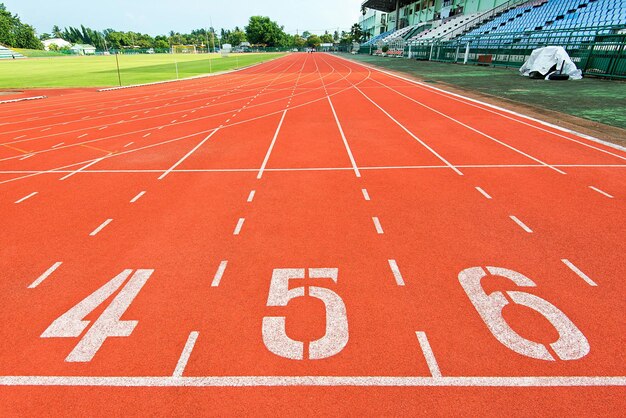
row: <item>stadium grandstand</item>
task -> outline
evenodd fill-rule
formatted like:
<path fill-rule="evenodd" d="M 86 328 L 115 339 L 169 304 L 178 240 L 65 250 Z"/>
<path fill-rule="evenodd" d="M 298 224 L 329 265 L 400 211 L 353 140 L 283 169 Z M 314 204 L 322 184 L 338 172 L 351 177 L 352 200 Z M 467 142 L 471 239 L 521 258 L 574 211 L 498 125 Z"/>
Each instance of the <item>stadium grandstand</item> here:
<path fill-rule="evenodd" d="M 563 46 L 586 74 L 626 78 L 626 0 L 497 0 L 488 2 L 475 0 L 424 0 L 418 1 L 386 0 L 368 0 L 362 3 L 363 18 L 360 22 L 366 35 L 379 32 L 361 45 L 360 52 L 388 56 L 442 61 L 515 66 L 521 65 L 533 49 L 550 45 Z M 378 19 L 370 19 L 371 15 L 379 15 Z M 386 24 L 373 25 L 376 21 Z"/>
<path fill-rule="evenodd" d="M 5 59 L 14 59 L 25 58 L 22 54 L 18 52 L 8 48 L 0 44 L 0 60 Z"/>

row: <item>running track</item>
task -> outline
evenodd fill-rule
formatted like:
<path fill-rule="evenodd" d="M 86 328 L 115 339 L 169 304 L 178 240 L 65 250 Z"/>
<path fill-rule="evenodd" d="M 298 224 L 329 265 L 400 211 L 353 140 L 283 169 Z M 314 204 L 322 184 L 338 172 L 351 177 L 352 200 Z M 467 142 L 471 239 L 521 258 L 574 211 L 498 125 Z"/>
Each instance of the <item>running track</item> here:
<path fill-rule="evenodd" d="M 31 102 L 2 105 L 0 116 L 0 265 L 1 279 L 0 411 L 1 415 L 50 415 L 292 413 L 302 409 L 316 415 L 447 414 L 486 415 L 525 414 L 616 415 L 625 409 L 626 362 L 625 235 L 626 152 L 510 113 L 325 54 L 295 54 L 227 75 L 105 92 L 86 92 Z"/>

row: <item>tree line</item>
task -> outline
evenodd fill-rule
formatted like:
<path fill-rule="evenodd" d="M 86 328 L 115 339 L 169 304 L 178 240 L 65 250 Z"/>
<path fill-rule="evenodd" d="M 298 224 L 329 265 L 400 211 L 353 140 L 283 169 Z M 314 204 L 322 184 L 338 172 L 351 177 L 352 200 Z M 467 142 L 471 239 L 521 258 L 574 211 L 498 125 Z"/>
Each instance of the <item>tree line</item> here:
<path fill-rule="evenodd" d="M 189 34 L 171 31 L 166 35 L 153 36 L 131 31 L 125 32 L 112 29 L 96 30 L 85 26 L 61 28 L 55 24 L 50 33 L 43 33 L 38 39 L 32 26 L 22 23 L 17 15 L 12 15 L 1 2 L 0 4 L 0 43 L 13 47 L 35 49 L 43 49 L 42 41 L 53 38 L 60 38 L 74 44 L 91 44 L 99 50 L 139 48 L 169 49 L 173 45 L 193 45 L 200 48 L 214 50 L 222 44 L 230 44 L 236 48 L 245 42 L 257 46 L 287 48 L 319 47 L 322 43 L 348 45 L 354 42 L 360 42 L 363 34 L 358 24 L 353 25 L 350 31 L 335 31 L 330 34 L 327 30 L 322 36 L 305 31 L 301 34 L 292 35 L 285 32 L 284 27 L 264 16 L 251 16 L 245 28 L 221 29 L 218 35 L 213 27 L 192 30 Z"/>

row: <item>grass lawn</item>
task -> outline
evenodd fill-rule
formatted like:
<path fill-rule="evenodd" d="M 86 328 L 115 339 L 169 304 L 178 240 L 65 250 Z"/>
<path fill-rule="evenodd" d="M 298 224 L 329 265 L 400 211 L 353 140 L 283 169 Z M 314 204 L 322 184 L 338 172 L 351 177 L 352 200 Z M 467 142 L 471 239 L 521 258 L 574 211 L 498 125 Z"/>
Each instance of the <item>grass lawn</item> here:
<path fill-rule="evenodd" d="M 553 82 L 542 80 L 534 80 L 520 76 L 516 69 L 497 68 L 381 57 L 360 54 L 356 55 L 344 56 L 366 63 L 413 75 L 435 86 L 440 83 L 505 99 L 542 109 L 552 110 L 620 128 L 626 129 L 626 82 L 594 78 L 585 78 L 579 81 Z"/>
<path fill-rule="evenodd" d="M 23 59 L 19 60 L 0 60 L 0 88 L 85 87 L 106 87 L 119 85 L 115 55 L 109 56 L 79 56 Z M 177 78 L 175 60 L 178 65 L 178 76 L 181 78 L 228 70 L 269 60 L 285 54 L 279 53 L 264 53 L 260 54 L 231 54 L 230 57 L 224 58 L 217 54 L 190 54 L 118 55 L 122 85 L 127 85 L 175 79 Z"/>

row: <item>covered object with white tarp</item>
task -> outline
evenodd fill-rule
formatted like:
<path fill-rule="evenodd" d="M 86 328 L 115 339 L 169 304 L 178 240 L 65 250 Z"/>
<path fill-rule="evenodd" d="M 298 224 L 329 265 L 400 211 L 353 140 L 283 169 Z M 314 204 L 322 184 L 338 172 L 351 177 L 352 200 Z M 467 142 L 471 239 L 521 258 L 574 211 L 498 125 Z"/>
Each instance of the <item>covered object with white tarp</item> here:
<path fill-rule="evenodd" d="M 530 76 L 532 72 L 537 72 L 547 79 L 548 76 L 555 71 L 562 70 L 562 74 L 568 75 L 570 79 L 577 80 L 582 79 L 582 71 L 577 69 L 576 65 L 571 59 L 563 47 L 557 46 L 549 46 L 533 50 L 528 60 L 522 66 L 519 71 L 524 76 Z"/>

